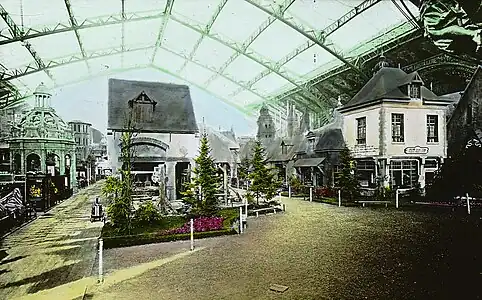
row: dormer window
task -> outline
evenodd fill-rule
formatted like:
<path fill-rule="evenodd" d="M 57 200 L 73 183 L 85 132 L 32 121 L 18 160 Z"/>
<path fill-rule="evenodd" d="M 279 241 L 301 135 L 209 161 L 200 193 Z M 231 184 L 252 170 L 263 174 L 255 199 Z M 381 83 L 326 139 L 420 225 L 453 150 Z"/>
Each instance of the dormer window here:
<path fill-rule="evenodd" d="M 411 98 L 420 99 L 421 90 L 421 86 L 417 83 L 413 83 L 409 85 L 410 96 Z"/>
<path fill-rule="evenodd" d="M 143 90 L 137 97 L 133 99 L 128 102 L 129 106 L 133 111 L 133 118 L 138 122 L 142 123 L 147 122 L 147 123 L 152 122 L 154 117 L 155 107 L 157 103 L 149 98 Z"/>

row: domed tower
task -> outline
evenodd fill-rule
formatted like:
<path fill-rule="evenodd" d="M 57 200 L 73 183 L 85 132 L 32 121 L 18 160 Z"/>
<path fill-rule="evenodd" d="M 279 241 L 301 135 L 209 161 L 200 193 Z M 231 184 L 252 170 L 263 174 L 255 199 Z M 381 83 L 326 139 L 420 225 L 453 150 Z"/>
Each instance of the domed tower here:
<path fill-rule="evenodd" d="M 42 174 L 49 174 L 53 176 L 66 175 L 69 179 L 69 188 L 75 184 L 75 144 L 72 133 L 68 125 L 59 117 L 51 106 L 51 95 L 45 85 L 41 83 L 34 92 L 34 108 L 25 115 L 19 123 L 13 126 L 12 135 L 10 142 L 10 148 L 13 159 L 11 168 L 15 174 L 23 174 L 31 172 Z"/>
<path fill-rule="evenodd" d="M 272 118 L 266 105 L 264 103 L 260 109 L 260 113 L 257 122 L 258 127 L 257 138 L 259 140 L 265 145 L 272 141 L 274 139 L 275 135 L 275 127 L 274 122 Z"/>

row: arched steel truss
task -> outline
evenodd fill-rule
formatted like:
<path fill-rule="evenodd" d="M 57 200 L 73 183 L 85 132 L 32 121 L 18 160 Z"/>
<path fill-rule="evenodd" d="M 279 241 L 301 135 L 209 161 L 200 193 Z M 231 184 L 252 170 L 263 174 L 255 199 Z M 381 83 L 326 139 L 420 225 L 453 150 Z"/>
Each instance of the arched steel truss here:
<path fill-rule="evenodd" d="M 9 70 L 0 70 L 0 81 L 7 81 L 38 72 L 43 71 L 56 83 L 49 70 L 56 67 L 90 59 L 146 49 L 154 47 L 154 53 L 151 59 L 151 67 L 163 70 L 160 66 L 153 65 L 154 58 L 158 49 L 167 50 L 162 45 L 163 36 L 169 19 L 202 35 L 189 55 L 174 54 L 184 58 L 186 63 L 176 72 L 177 76 L 185 67 L 189 61 L 211 71 L 215 74 L 205 82 L 202 88 L 210 92 L 209 85 L 215 78 L 222 77 L 240 86 L 236 94 L 244 90 L 252 92 L 262 99 L 268 100 L 266 96 L 261 95 L 252 88 L 256 82 L 271 73 L 275 73 L 293 85 L 298 92 L 298 98 L 303 99 L 303 103 L 309 104 L 310 108 L 319 111 L 325 111 L 331 107 L 323 99 L 327 98 L 326 94 L 299 79 L 292 78 L 280 70 L 281 66 L 287 63 L 298 54 L 315 45 L 319 45 L 350 68 L 362 76 L 367 76 L 354 64 L 352 59 L 344 58 L 340 53 L 324 44 L 326 37 L 381 0 L 367 0 L 343 16 L 321 32 L 316 32 L 293 23 L 283 16 L 286 11 L 296 0 L 287 0 L 272 10 L 260 5 L 258 1 L 244 0 L 271 16 L 242 44 L 232 43 L 210 32 L 215 21 L 228 0 L 221 0 L 208 25 L 188 23 L 170 14 L 175 0 L 168 0 L 164 12 L 154 12 L 150 15 L 140 15 L 135 13 L 106 16 L 78 21 L 73 14 L 69 0 L 64 0 L 69 17 L 69 24 L 59 23 L 55 26 L 41 29 L 27 28 L 20 28 L 13 20 L 5 9 L 0 4 L 0 15 L 10 29 L 11 37 L 3 36 L 4 40 L 0 40 L 0 46 L 19 41 L 29 51 L 35 62 L 21 69 Z M 123 41 L 121 47 L 87 53 L 83 46 L 79 30 L 117 24 L 146 20 L 159 19 L 163 19 L 156 42 L 152 47 L 126 48 Z M 278 62 L 268 61 L 247 47 L 276 20 L 279 20 L 304 36 L 309 40 Z M 29 42 L 30 39 L 71 31 L 75 33 L 80 49 L 80 54 L 48 61 L 44 61 L 37 53 Z M 208 37 L 234 50 L 235 54 L 216 70 L 200 62 L 194 60 L 195 53 L 204 37 Z M 242 55 L 263 66 L 266 70 L 247 83 L 238 82 L 224 72 L 228 65 Z M 191 84 L 198 85 L 181 78 Z"/>

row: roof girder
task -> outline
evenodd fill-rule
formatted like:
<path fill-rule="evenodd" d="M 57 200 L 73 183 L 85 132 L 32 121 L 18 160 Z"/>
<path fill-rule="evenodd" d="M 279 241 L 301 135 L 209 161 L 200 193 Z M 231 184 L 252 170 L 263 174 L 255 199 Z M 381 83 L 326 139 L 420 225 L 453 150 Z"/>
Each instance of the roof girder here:
<path fill-rule="evenodd" d="M 362 76 L 363 78 L 368 79 L 369 77 L 364 73 L 356 66 L 350 62 L 340 54 L 336 51 L 325 45 L 320 36 L 315 34 L 315 35 L 309 33 L 303 29 L 299 26 L 288 21 L 284 16 L 280 15 L 278 11 L 270 10 L 251 0 L 244 0 L 248 3 L 266 13 L 274 16 L 278 20 L 282 22 L 291 28 L 307 38 L 325 50 L 351 68 Z"/>
<path fill-rule="evenodd" d="M 82 29 L 117 24 L 122 24 L 122 22 L 129 22 L 159 18 L 166 15 L 163 13 L 140 17 L 133 13 L 123 19 L 123 16 L 120 17 L 116 16 L 103 17 L 93 20 L 86 19 L 76 27 L 66 25 L 60 23 L 52 29 L 46 28 L 41 31 L 39 31 L 29 28 L 26 34 L 15 36 L 7 42 L 7 43 L 58 33 L 70 31 L 77 29 Z M 308 90 L 303 86 L 299 84 L 293 79 L 284 74 L 273 69 L 270 62 L 264 62 L 261 58 L 257 58 L 253 52 L 248 53 L 246 45 L 240 46 L 234 43 L 228 42 L 215 35 L 206 32 L 198 26 L 194 26 L 183 21 L 171 15 L 170 19 L 186 27 L 210 38 L 236 51 L 263 66 L 277 72 L 274 72 L 292 84 L 297 88 L 308 95 L 312 100 L 317 100 L 317 96 L 312 91 Z M 34 69 L 30 66 L 27 66 L 25 71 L 13 70 L 13 76 L 10 76 L 10 79 L 16 78 L 33 73 Z M 42 67 L 36 69 L 50 69 L 54 65 L 60 65 L 54 62 L 54 63 L 48 66 L 43 65 Z M 286 4 L 288 8 L 295 0 L 291 0 Z M 7 44 L 5 41 L 0 41 L 0 45 Z M 257 92 L 251 89 L 245 89 L 257 94 Z"/>
<path fill-rule="evenodd" d="M 162 45 L 162 43 L 165 32 L 169 18 L 171 14 L 174 3 L 174 0 L 167 0 L 163 14 L 163 18 L 161 24 L 156 41 L 155 46 L 155 48 L 150 60 L 151 64 L 154 62 L 155 56 L 156 58 L 158 48 Z"/>
<path fill-rule="evenodd" d="M 417 30 L 412 28 L 413 29 L 400 35 L 382 44 L 372 47 L 368 51 L 357 56 L 355 60 L 359 66 L 362 61 L 367 61 L 372 59 L 379 55 L 381 51 L 387 52 L 392 50 L 402 45 L 419 38 L 422 37 L 423 33 Z M 350 68 L 345 65 L 343 65 L 331 69 L 317 76 L 317 78 L 309 82 L 310 85 L 313 86 L 340 74 L 350 69 Z M 279 101 L 291 95 L 300 92 L 295 88 L 288 91 L 279 94 L 272 100 Z"/>
<path fill-rule="evenodd" d="M 8 13 L 0 3 L 0 15 L 5 22 L 9 28 L 12 36 L 17 36 L 22 35 L 23 31 L 13 20 Z M 38 66 L 43 68 L 44 64 L 44 63 L 32 46 L 28 41 L 23 41 L 22 44 L 29 52 Z M 48 70 L 45 70 L 45 72 L 53 82 L 55 82 L 54 78 Z"/>
<path fill-rule="evenodd" d="M 69 16 L 70 23 L 72 27 L 76 28 L 78 25 L 77 21 L 73 13 L 72 8 L 70 1 L 71 0 L 64 0 L 65 5 Z M 81 39 L 79 33 L 77 29 L 74 29 L 74 32 L 83 58 L 86 58 L 86 53 Z M 86 63 L 89 73 L 91 72 L 90 65 Z"/>
<path fill-rule="evenodd" d="M 320 41 L 325 42 L 328 37 L 357 16 L 373 6 L 383 0 L 366 0 L 354 8 L 328 26 L 319 32 Z M 278 70 L 287 63 L 293 59 L 298 55 L 302 53 L 317 44 L 311 40 L 307 41 L 295 49 L 277 62 L 275 65 Z M 272 73 L 269 69 L 265 69 L 252 79 L 245 84 L 250 87 L 263 78 Z M 234 96 L 242 90 L 238 89 L 229 96 Z"/>
<path fill-rule="evenodd" d="M 474 70 L 474 72 L 476 68 L 477 62 L 470 62 L 470 61 L 457 56 L 451 55 L 447 53 L 441 53 L 425 59 L 401 68 L 406 72 L 420 71 L 429 68 L 437 68 L 447 66 L 453 66 L 455 65 Z"/>
<path fill-rule="evenodd" d="M 97 17 L 99 18 L 86 19 L 81 22 L 75 27 L 63 23 L 59 23 L 52 27 L 45 26 L 41 29 L 26 28 L 28 29 L 19 35 L 12 35 L 12 37 L 5 37 L 6 39 L 0 41 L 0 46 L 12 43 L 45 36 L 72 31 L 76 29 L 80 30 L 81 29 L 93 28 L 118 24 L 148 20 L 158 19 L 163 17 L 164 13 L 155 12 L 151 15 L 147 15 L 140 16 L 136 13 L 126 14 L 125 19 L 120 15 L 112 15 Z"/>
<path fill-rule="evenodd" d="M 85 59 L 79 55 L 64 57 L 57 60 L 51 60 L 42 68 L 29 65 L 22 69 L 8 70 L 0 73 L 0 80 L 4 81 L 8 81 L 38 72 L 53 68 L 75 63 L 80 61 L 109 56 L 124 53 L 137 51 L 150 49 L 154 48 L 151 46 L 146 47 L 142 47 L 122 50 L 122 48 L 112 48 L 105 50 L 101 50 L 95 51 L 88 55 Z M 163 46 L 159 46 L 158 48 L 168 52 L 215 73 L 219 71 L 212 67 L 203 64 L 187 56 L 171 50 Z M 225 74 L 217 74 L 220 76 L 237 85 L 241 85 L 244 84 Z M 261 98 L 268 100 L 265 96 L 258 93 L 257 91 L 251 90 L 252 93 Z M 207 89 L 207 86 L 203 86 L 204 89 Z M 4 75 L 10 75 L 7 77 Z"/>
<path fill-rule="evenodd" d="M 228 0 L 221 0 L 221 2 L 217 7 L 214 14 L 213 15 L 209 21 L 205 28 L 205 33 L 209 34 L 211 29 L 222 10 L 226 4 Z M 195 54 L 201 43 L 204 39 L 205 35 L 203 34 L 197 41 L 193 47 L 193 48 L 188 56 L 190 60 L 192 60 Z M 187 65 L 188 61 L 187 59 L 183 64 L 176 72 L 180 74 L 184 69 Z"/>
<path fill-rule="evenodd" d="M 270 25 L 276 21 L 276 18 L 270 15 L 268 19 L 260 25 L 260 27 L 244 41 L 242 45 L 242 49 L 246 50 Z M 223 73 L 228 66 L 237 58 L 243 54 L 237 51 L 219 68 L 220 73 Z M 296 0 L 288 0 L 280 5 L 280 14 L 283 15 L 287 10 Z M 208 86 L 217 76 L 212 76 L 206 81 L 205 85 Z"/>

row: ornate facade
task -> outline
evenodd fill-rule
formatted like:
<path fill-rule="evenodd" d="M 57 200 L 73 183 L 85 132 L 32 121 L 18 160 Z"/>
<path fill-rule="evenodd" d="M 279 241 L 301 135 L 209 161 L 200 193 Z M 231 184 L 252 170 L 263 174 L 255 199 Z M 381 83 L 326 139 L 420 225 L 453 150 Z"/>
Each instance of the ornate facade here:
<path fill-rule="evenodd" d="M 24 174 L 27 172 L 48 173 L 54 175 L 69 175 L 71 186 L 75 186 L 76 181 L 75 174 L 76 155 L 75 152 L 75 144 L 72 133 L 68 125 L 59 117 L 51 106 L 51 95 L 42 82 L 34 92 L 35 102 L 34 108 L 27 114 L 22 119 L 19 123 L 12 126 L 12 136 L 9 140 L 10 150 L 10 161 L 11 169 L 14 174 Z"/>

